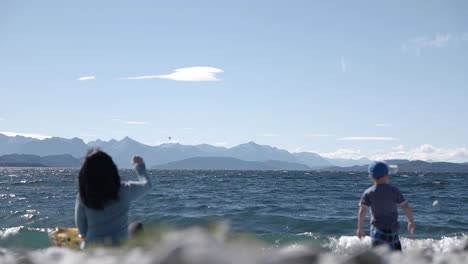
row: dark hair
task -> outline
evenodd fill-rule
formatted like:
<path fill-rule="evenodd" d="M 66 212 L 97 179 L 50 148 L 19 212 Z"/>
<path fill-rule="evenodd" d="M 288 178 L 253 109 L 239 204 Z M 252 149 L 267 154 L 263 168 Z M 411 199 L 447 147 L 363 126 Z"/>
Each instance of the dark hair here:
<path fill-rule="evenodd" d="M 111 200 L 116 200 L 118 197 L 121 182 L 118 170 L 111 157 L 104 152 L 98 149 L 94 149 L 89 151 L 80 170 L 78 182 L 79 186 L 79 192 L 81 200 L 87 207 L 94 209 L 103 209 L 105 203 Z"/>

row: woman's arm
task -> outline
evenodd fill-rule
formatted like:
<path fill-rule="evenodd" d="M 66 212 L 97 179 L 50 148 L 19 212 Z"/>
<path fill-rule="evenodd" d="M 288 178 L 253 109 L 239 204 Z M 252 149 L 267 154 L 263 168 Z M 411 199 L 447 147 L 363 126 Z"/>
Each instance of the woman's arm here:
<path fill-rule="evenodd" d="M 138 179 L 138 181 L 131 181 L 124 183 L 124 187 L 127 194 L 127 198 L 130 200 L 134 200 L 139 198 L 148 192 L 152 189 L 152 183 L 147 173 L 145 164 L 142 158 L 138 156 L 134 156 L 132 160 Z"/>
<path fill-rule="evenodd" d="M 80 197 L 78 194 L 77 196 L 75 208 L 75 225 L 78 227 L 79 231 L 83 238 L 86 236 L 87 230 L 87 221 L 85 211 L 82 203 L 81 202 Z"/>

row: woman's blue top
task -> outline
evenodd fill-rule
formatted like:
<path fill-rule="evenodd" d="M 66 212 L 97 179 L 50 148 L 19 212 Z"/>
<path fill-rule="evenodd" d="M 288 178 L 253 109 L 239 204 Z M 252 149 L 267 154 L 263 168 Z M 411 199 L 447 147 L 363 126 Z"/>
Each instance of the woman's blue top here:
<path fill-rule="evenodd" d="M 139 163 L 134 166 L 136 172 L 139 179 L 138 181 L 134 181 L 122 182 L 118 199 L 108 202 L 103 209 L 93 209 L 89 208 L 83 204 L 78 193 L 76 201 L 75 214 L 75 223 L 78 228 L 81 235 L 85 237 L 86 244 L 93 243 L 103 243 L 113 245 L 118 245 L 128 238 L 128 223 L 129 207 L 131 202 L 141 197 L 152 189 L 152 184 L 148 175 L 144 163 Z"/>

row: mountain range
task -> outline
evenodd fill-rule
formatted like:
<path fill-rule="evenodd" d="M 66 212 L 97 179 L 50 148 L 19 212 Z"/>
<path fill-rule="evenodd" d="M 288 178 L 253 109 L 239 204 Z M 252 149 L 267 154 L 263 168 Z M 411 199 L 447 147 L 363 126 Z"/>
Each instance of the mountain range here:
<path fill-rule="evenodd" d="M 20 136 L 10 137 L 0 133 L 0 155 L 13 154 L 29 154 L 33 155 L 44 156 L 68 154 L 79 159 L 86 155 L 87 151 L 92 148 L 99 148 L 111 155 L 116 163 L 121 168 L 128 168 L 131 166 L 130 161 L 131 157 L 137 154 L 143 157 L 150 167 L 191 158 L 202 157 L 228 157 L 248 161 L 264 162 L 273 160 L 278 161 L 303 164 L 311 168 L 319 168 L 332 166 L 353 165 L 360 165 L 368 163 L 369 160 L 346 160 L 328 159 L 317 154 L 307 152 L 295 153 L 291 153 L 285 150 L 266 145 L 261 145 L 251 142 L 239 145 L 231 148 L 219 147 L 206 144 L 194 145 L 184 145 L 177 143 L 168 143 L 155 146 L 146 145 L 136 141 L 128 137 L 118 140 L 113 139 L 108 141 L 98 140 L 86 143 L 82 139 L 76 138 L 68 139 L 57 137 L 48 138 L 42 140 Z"/>
<path fill-rule="evenodd" d="M 78 159 L 69 154 L 55 155 L 46 156 L 42 157 L 36 155 L 24 154 L 10 154 L 6 155 L 0 156 L 0 167 L 81 167 L 81 160 Z"/>
<path fill-rule="evenodd" d="M 222 169 L 269 170 L 320 170 L 358 172 L 366 171 L 370 160 L 365 158 L 357 160 L 347 159 L 329 159 L 314 153 L 305 152 L 297 153 L 291 153 L 285 150 L 266 145 L 261 145 L 251 142 L 239 145 L 231 148 L 219 147 L 206 144 L 194 145 L 184 145 L 176 143 L 170 143 L 153 146 L 146 145 L 127 137 L 120 140 L 113 139 L 108 141 L 98 140 L 86 143 L 81 139 L 77 138 L 68 139 L 56 137 L 41 140 L 20 136 L 10 137 L 0 133 L 0 166 L 73 167 L 79 167 L 83 158 L 88 150 L 94 148 L 99 148 L 110 154 L 119 168 L 131 168 L 130 160 L 133 155 L 139 155 L 144 158 L 149 168 L 164 169 Z M 398 165 L 399 172 L 457 172 L 468 173 L 468 163 L 429 162 L 423 161 L 397 160 L 388 160 L 389 164 Z"/>

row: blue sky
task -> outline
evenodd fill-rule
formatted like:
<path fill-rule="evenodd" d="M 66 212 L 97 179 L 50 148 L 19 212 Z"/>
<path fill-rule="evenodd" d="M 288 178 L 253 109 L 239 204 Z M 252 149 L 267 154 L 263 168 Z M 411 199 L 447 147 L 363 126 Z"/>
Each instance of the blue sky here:
<path fill-rule="evenodd" d="M 209 143 L 228 147 L 250 141 L 295 151 L 312 151 L 331 157 L 356 158 L 366 156 L 375 158 L 402 157 L 457 161 L 468 161 L 468 27 L 468 3 L 464 1 L 334 1 L 81 1 L 7 1 L 0 1 L 0 132 L 21 133 L 71 138 L 76 136 L 86 140 L 120 138 L 128 136 L 152 146 L 167 142 L 169 137 L 183 144 Z"/>

